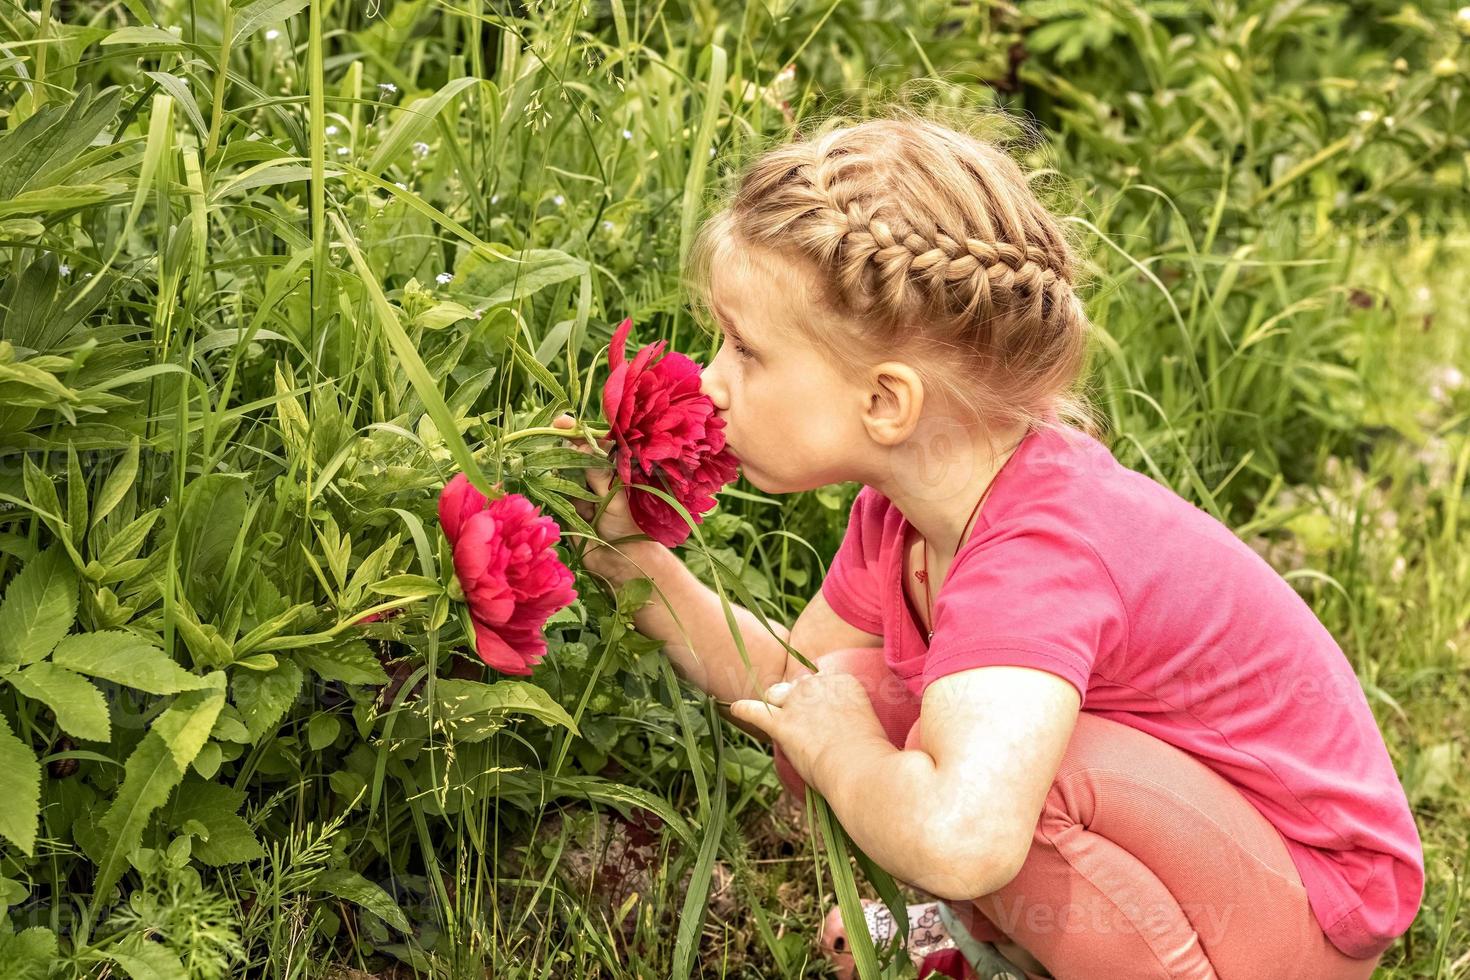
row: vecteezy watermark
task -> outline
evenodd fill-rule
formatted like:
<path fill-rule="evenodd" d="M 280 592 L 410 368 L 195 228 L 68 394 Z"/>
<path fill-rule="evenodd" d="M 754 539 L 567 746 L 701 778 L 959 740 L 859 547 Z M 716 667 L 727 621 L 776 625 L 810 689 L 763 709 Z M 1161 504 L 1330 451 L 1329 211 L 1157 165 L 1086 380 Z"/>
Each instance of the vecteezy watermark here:
<path fill-rule="evenodd" d="M 894 486 L 912 500 L 940 500 L 953 498 L 961 494 L 974 478 L 976 455 L 972 447 L 972 431 L 957 419 L 945 415 L 922 418 L 911 435 L 893 451 L 890 474 Z"/>
<path fill-rule="evenodd" d="M 1206 944 L 1223 939 L 1236 910 L 1236 902 L 1218 903 L 1198 901 L 1118 902 L 1102 895 L 1092 902 L 1067 902 L 1057 905 L 1042 901 L 1028 901 L 1022 896 L 1003 897 L 998 894 L 976 900 L 983 914 L 998 928 L 1023 945 L 1026 937 L 1058 933 L 1070 936 L 1155 933 L 1171 925 L 1180 924 L 1199 935 Z"/>

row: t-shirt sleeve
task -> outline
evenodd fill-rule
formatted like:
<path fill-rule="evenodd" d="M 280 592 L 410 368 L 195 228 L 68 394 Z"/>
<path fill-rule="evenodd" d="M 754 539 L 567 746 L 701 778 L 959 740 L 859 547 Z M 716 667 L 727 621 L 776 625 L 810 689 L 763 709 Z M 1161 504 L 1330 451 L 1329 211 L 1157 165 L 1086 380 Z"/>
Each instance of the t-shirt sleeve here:
<path fill-rule="evenodd" d="M 952 568 L 936 601 L 934 631 L 923 669 L 923 687 L 945 675 L 983 666 L 1023 666 L 1049 671 L 1074 684 L 1084 702 L 1092 669 L 1101 657 L 1127 646 L 1127 615 L 1114 580 L 1090 544 L 1063 528 L 1019 527 L 988 529 L 987 540 L 963 555 Z"/>
<path fill-rule="evenodd" d="M 831 563 L 821 587 L 821 592 L 835 613 L 844 620 L 859 629 L 877 635 L 883 635 L 882 608 L 882 594 L 880 590 L 881 501 L 871 487 L 864 487 L 858 494 L 852 506 L 845 535 Z"/>

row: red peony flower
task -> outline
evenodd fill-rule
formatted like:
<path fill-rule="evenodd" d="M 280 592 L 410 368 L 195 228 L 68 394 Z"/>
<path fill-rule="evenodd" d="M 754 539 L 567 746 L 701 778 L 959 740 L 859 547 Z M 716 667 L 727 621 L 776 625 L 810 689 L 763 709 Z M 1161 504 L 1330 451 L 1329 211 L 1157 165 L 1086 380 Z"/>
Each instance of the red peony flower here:
<path fill-rule="evenodd" d="M 625 345 L 633 324 L 629 317 L 615 331 L 609 353 L 610 374 L 603 390 L 603 408 L 614 444 L 613 455 L 619 476 L 626 487 L 631 515 L 642 530 L 659 543 L 671 548 L 686 540 L 691 530 L 676 509 L 654 494 L 637 490 L 639 486 L 656 486 L 680 502 L 698 524 L 703 514 L 715 506 L 714 493 L 738 476 L 739 459 L 725 447 L 724 420 L 717 418 L 712 400 L 700 391 L 700 367 L 685 355 L 672 351 L 663 356 L 665 340 L 643 347 L 630 362 L 625 359 Z"/>
<path fill-rule="evenodd" d="M 454 565 L 474 623 L 477 653 L 485 663 L 505 673 L 527 675 L 546 652 L 544 626 L 546 619 L 575 600 L 574 576 L 554 550 L 561 531 L 553 518 L 542 515 L 534 503 L 513 492 L 489 501 L 460 473 L 443 489 L 438 506 L 440 521 L 452 548 Z"/>

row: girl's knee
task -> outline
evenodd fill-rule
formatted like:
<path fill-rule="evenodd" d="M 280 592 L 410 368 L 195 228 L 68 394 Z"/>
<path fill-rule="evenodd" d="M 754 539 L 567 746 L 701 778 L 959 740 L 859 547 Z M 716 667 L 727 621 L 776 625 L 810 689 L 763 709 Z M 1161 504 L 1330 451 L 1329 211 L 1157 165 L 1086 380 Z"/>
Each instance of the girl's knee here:
<path fill-rule="evenodd" d="M 1180 750 L 1147 733 L 1122 723 L 1084 711 L 1079 713 L 1073 732 L 1058 769 L 1057 782 L 1085 770 L 1103 768 L 1118 771 L 1154 772 L 1161 762 L 1168 763 Z"/>

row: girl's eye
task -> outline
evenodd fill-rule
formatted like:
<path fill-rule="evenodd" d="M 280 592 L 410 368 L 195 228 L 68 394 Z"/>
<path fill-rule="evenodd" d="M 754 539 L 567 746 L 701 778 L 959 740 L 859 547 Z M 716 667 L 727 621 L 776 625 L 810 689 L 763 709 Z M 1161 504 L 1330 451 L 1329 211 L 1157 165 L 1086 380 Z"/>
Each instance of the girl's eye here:
<path fill-rule="evenodd" d="M 753 353 L 735 337 L 731 332 L 725 330 L 724 338 L 736 352 L 741 359 L 749 359 L 753 357 Z"/>

